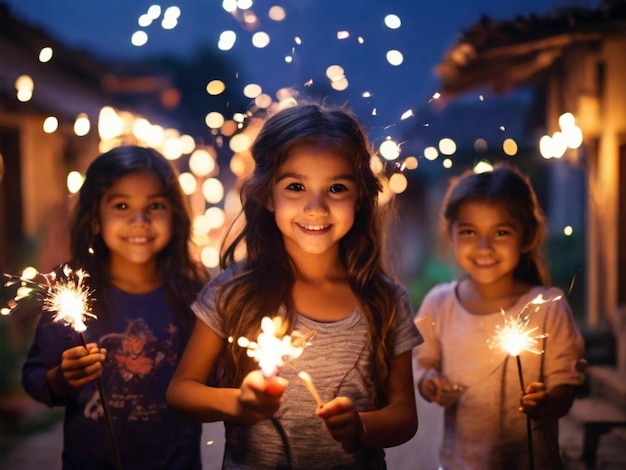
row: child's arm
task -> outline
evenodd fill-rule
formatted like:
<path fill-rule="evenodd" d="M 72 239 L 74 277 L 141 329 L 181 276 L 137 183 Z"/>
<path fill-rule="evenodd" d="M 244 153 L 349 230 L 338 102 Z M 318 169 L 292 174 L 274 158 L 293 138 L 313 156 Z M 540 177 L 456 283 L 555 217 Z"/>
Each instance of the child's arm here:
<path fill-rule="evenodd" d="M 75 391 L 80 389 L 90 382 L 97 379 L 102 374 L 102 363 L 105 359 L 106 355 L 106 350 L 99 348 L 96 343 L 91 343 L 86 346 L 78 346 L 67 349 L 63 352 L 60 365 L 48 370 L 46 374 L 46 379 L 52 395 L 55 399 L 63 399 Z"/>
<path fill-rule="evenodd" d="M 265 379 L 259 371 L 253 371 L 245 377 L 240 388 L 219 388 L 206 386 L 206 382 L 212 371 L 224 345 L 224 339 L 202 321 L 196 320 L 193 330 L 182 357 L 167 390 L 167 402 L 170 407 L 196 421 L 208 422 L 230 420 L 250 425 L 273 416 L 282 402 L 282 394 L 287 384 L 283 378 L 273 378 Z"/>
<path fill-rule="evenodd" d="M 526 394 L 523 394 L 520 400 L 520 411 L 525 413 L 534 419 L 559 419 L 567 414 L 573 402 L 575 395 L 575 386 L 564 384 L 558 385 L 547 391 L 545 384 L 540 382 L 534 382 L 527 385 L 526 390 Z"/>
<path fill-rule="evenodd" d="M 386 406 L 379 410 L 367 412 L 357 412 L 352 401 L 346 397 L 339 397 L 332 400 L 316 411 L 317 415 L 324 420 L 327 428 L 335 440 L 341 443 L 346 452 L 354 452 L 360 446 L 379 448 L 391 447 L 402 444 L 412 438 L 416 433 L 418 424 L 411 365 L 411 350 L 393 359 L 388 380 L 389 402 Z"/>

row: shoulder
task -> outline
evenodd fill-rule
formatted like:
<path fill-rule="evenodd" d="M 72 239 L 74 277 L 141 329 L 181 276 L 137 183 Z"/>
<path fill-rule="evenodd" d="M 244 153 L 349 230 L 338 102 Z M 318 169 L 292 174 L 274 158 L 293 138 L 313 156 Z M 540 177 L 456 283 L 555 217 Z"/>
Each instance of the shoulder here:
<path fill-rule="evenodd" d="M 549 307 L 565 308 L 569 309 L 569 304 L 567 300 L 566 295 L 562 289 L 552 286 L 533 286 L 525 295 L 525 302 L 532 305 L 540 305 L 545 304 Z"/>
<path fill-rule="evenodd" d="M 458 281 L 455 280 L 450 282 L 442 283 L 436 285 L 428 291 L 423 300 L 421 305 L 426 305 L 439 304 L 453 300 L 455 297 L 455 291 Z"/>

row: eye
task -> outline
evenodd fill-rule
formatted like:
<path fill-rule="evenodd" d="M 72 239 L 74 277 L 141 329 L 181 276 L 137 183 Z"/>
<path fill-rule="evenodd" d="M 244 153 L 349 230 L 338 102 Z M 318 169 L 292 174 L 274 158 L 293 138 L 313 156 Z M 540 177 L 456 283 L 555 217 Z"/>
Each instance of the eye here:
<path fill-rule="evenodd" d="M 113 208 L 117 210 L 124 210 L 128 209 L 128 204 L 124 202 L 118 202 L 114 204 L 113 203 Z"/>
<path fill-rule="evenodd" d="M 294 183 L 296 182 L 288 184 L 286 188 L 287 189 L 293 191 L 304 191 L 304 185 L 300 183 Z"/>
<path fill-rule="evenodd" d="M 467 237 L 471 236 L 475 234 L 475 231 L 472 229 L 467 228 L 463 228 L 458 230 L 458 235 Z"/>
<path fill-rule="evenodd" d="M 509 230 L 501 229 L 499 230 L 497 230 L 495 234 L 498 237 L 504 237 L 510 234 L 510 232 Z"/>
<path fill-rule="evenodd" d="M 161 202 L 155 202 L 151 204 L 150 203 L 149 209 L 152 210 L 165 210 L 167 209 L 167 205 L 165 203 Z"/>
<path fill-rule="evenodd" d="M 348 189 L 344 184 L 338 183 L 330 186 L 329 191 L 329 192 L 334 193 L 340 193 L 346 191 L 348 191 Z"/>

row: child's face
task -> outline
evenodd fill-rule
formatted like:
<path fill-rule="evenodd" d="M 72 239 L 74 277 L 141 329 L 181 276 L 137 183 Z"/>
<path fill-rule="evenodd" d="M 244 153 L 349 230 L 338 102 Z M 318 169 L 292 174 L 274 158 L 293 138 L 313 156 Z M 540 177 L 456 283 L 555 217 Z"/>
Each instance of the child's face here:
<path fill-rule="evenodd" d="M 165 248 L 172 236 L 172 211 L 170 202 L 164 197 L 162 186 L 157 176 L 149 172 L 137 172 L 122 177 L 104 193 L 99 205 L 99 218 L 97 226 L 107 247 L 110 251 L 111 268 L 119 267 L 123 269 L 131 264 L 146 264 L 155 263 L 157 254 Z"/>
<path fill-rule="evenodd" d="M 287 251 L 292 255 L 332 253 L 336 257 L 339 241 L 353 226 L 358 196 L 358 187 L 354 170 L 346 159 L 327 150 L 314 147 L 300 147 L 293 151 L 279 170 L 278 180 L 273 186 L 271 200 L 267 207 L 274 212 L 276 223 L 283 236 Z"/>
<path fill-rule="evenodd" d="M 513 272 L 518 263 L 523 250 L 523 229 L 519 223 L 510 216 L 503 204 L 480 201 L 468 201 L 461 204 L 456 221 L 451 226 L 451 236 L 456 260 L 460 267 L 476 282 L 482 284 L 491 284 L 500 280 L 513 281 Z"/>

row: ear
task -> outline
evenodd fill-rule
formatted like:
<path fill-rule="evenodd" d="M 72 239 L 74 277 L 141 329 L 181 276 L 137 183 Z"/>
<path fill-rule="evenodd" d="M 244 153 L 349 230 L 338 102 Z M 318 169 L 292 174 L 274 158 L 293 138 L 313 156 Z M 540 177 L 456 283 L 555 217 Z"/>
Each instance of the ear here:
<path fill-rule="evenodd" d="M 274 206 L 273 201 L 271 197 L 269 197 L 265 205 L 266 209 L 270 212 L 274 212 Z"/>
<path fill-rule="evenodd" d="M 100 231 L 100 227 L 99 223 L 97 219 L 93 219 L 91 223 L 91 230 L 92 234 L 98 234 Z"/>

